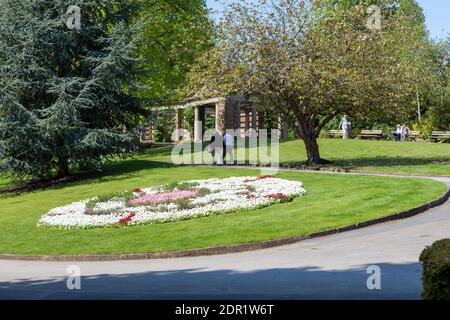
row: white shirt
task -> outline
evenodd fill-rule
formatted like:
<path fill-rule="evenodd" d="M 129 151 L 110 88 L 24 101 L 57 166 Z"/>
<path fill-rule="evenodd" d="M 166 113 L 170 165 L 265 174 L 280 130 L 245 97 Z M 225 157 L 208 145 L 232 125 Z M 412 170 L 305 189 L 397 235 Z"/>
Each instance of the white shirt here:
<path fill-rule="evenodd" d="M 234 144 L 234 140 L 233 136 L 228 133 L 227 133 L 224 135 L 224 139 L 225 145 L 229 146 L 233 146 Z"/>

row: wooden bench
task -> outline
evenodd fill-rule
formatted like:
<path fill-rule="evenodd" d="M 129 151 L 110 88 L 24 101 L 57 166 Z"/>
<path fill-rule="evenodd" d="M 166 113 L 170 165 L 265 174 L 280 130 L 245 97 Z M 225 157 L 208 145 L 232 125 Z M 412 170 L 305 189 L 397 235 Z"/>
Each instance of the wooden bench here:
<path fill-rule="evenodd" d="M 420 131 L 410 131 L 410 133 L 407 138 L 407 140 L 411 140 L 410 141 L 414 140 L 414 141 L 420 138 L 421 138 Z"/>
<path fill-rule="evenodd" d="M 338 137 L 343 137 L 343 130 L 329 130 L 328 132 L 328 136 L 331 137 L 337 138 Z"/>
<path fill-rule="evenodd" d="M 362 130 L 358 137 L 358 138 L 363 139 L 381 139 L 383 135 L 382 130 Z"/>
<path fill-rule="evenodd" d="M 450 131 L 433 131 L 431 136 L 429 140 L 436 141 L 450 140 Z"/>

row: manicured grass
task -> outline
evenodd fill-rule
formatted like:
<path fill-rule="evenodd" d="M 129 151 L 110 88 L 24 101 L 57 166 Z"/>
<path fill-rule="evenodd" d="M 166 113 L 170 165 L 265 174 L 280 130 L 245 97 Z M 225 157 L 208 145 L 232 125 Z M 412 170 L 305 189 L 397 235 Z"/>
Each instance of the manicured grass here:
<path fill-rule="evenodd" d="M 422 179 L 339 175 L 316 173 L 290 172 L 281 172 L 278 177 L 303 181 L 308 195 L 295 199 L 292 203 L 280 204 L 258 210 L 247 211 L 226 215 L 208 217 L 173 223 L 130 227 L 83 230 L 40 229 L 36 227 L 39 218 L 51 208 L 94 196 L 116 191 L 129 190 L 139 186 L 150 186 L 182 180 L 249 175 L 260 175 L 260 170 L 204 167 L 178 167 L 165 163 L 159 163 L 141 159 L 124 161 L 108 168 L 102 176 L 97 178 L 15 196 L 0 195 L 0 253 L 21 254 L 127 253 L 136 252 L 153 252 L 165 250 L 177 250 L 264 240 L 303 234 L 352 224 L 411 208 L 437 198 L 445 192 L 446 188 L 444 184 Z"/>
<path fill-rule="evenodd" d="M 330 160 L 334 162 L 331 166 L 354 170 L 375 171 L 379 172 L 398 173 L 425 174 L 450 176 L 450 144 L 440 144 L 424 142 L 404 142 L 361 140 L 321 139 L 320 146 L 323 158 Z M 286 163 L 295 163 L 306 158 L 303 145 L 299 140 L 294 141 L 287 141 L 281 144 L 281 162 Z"/>
<path fill-rule="evenodd" d="M 319 144 L 322 158 L 333 161 L 334 162 L 327 167 L 344 169 L 377 172 L 419 174 L 426 174 L 433 175 L 450 176 L 450 143 L 406 142 L 380 141 L 354 139 L 345 141 L 341 139 L 319 139 Z M 299 163 L 306 160 L 306 154 L 303 142 L 300 140 L 287 140 L 280 143 L 280 163 L 291 164 Z M 141 158 L 163 161 L 170 161 L 170 148 L 157 150 L 157 149 L 150 150 Z M 209 160 L 210 156 L 204 151 L 204 158 Z"/>

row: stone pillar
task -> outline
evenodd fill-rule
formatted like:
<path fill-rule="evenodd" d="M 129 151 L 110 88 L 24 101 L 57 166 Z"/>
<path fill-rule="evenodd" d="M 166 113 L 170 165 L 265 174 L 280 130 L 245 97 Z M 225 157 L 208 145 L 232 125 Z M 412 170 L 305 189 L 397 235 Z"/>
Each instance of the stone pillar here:
<path fill-rule="evenodd" d="M 256 132 L 257 126 L 257 119 L 256 108 L 257 107 L 253 106 L 251 108 L 251 118 L 249 118 L 249 121 L 251 121 L 249 124 L 249 126 L 251 130 L 250 132 L 250 136 L 258 135 L 257 134 L 257 130 Z"/>
<path fill-rule="evenodd" d="M 236 120 L 236 111 L 238 103 L 237 101 L 229 100 L 228 99 L 225 103 L 224 114 L 223 113 L 224 125 L 224 129 L 227 130 L 235 130 L 236 126 L 235 124 Z"/>
<path fill-rule="evenodd" d="M 264 119 L 263 112 L 257 112 L 258 118 L 258 131 L 262 129 L 266 129 L 264 127 Z"/>
<path fill-rule="evenodd" d="M 177 109 L 176 112 L 176 122 L 175 126 L 177 137 L 176 136 L 176 141 L 179 141 L 183 139 L 184 138 L 183 131 L 183 109 Z"/>
<path fill-rule="evenodd" d="M 148 138 L 149 140 L 153 140 L 153 132 L 154 128 L 153 125 L 150 125 L 148 128 Z"/>
<path fill-rule="evenodd" d="M 195 107 L 194 129 L 194 142 L 198 142 L 203 140 L 203 128 L 205 115 L 204 108 L 200 106 L 196 106 L 198 107 Z"/>
<path fill-rule="evenodd" d="M 256 130 L 257 128 L 257 114 L 256 107 L 254 106 L 252 106 L 252 129 Z"/>
<path fill-rule="evenodd" d="M 237 102 L 235 108 L 234 119 L 235 117 L 234 123 L 235 123 L 234 127 L 235 131 L 237 129 L 241 129 L 241 109 L 240 102 Z"/>
<path fill-rule="evenodd" d="M 250 128 L 250 117 L 249 110 L 247 109 L 244 110 L 245 118 L 245 127 L 246 133 Z"/>
<path fill-rule="evenodd" d="M 215 129 L 220 132 L 222 132 L 224 129 L 225 131 L 225 119 L 224 115 L 225 111 L 225 101 L 221 102 L 218 102 L 215 107 Z"/>

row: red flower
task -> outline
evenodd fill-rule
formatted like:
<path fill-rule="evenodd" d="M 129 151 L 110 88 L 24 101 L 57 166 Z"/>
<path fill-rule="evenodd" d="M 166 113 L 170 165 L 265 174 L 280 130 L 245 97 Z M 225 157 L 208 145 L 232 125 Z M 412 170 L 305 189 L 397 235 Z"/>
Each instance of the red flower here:
<path fill-rule="evenodd" d="M 128 222 L 131 222 L 133 217 L 136 215 L 133 213 L 128 216 L 124 218 L 121 218 L 119 221 L 120 224 L 124 224 Z"/>
<path fill-rule="evenodd" d="M 275 178 L 274 176 L 268 175 L 264 175 L 266 176 L 262 176 L 258 177 L 258 180 L 264 179 Z"/>
<path fill-rule="evenodd" d="M 276 178 L 275 177 L 270 175 L 266 175 L 264 176 L 260 176 L 255 179 L 250 179 L 244 180 L 245 183 L 250 182 L 254 182 L 258 180 L 268 179 L 272 178 Z"/>
<path fill-rule="evenodd" d="M 133 190 L 133 192 L 138 193 L 142 193 L 142 189 L 141 188 L 137 188 Z"/>
<path fill-rule="evenodd" d="M 290 197 L 282 193 L 278 193 L 274 194 L 266 195 L 265 197 L 270 199 L 286 201 L 290 201 L 291 199 Z"/>

